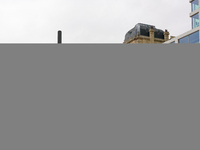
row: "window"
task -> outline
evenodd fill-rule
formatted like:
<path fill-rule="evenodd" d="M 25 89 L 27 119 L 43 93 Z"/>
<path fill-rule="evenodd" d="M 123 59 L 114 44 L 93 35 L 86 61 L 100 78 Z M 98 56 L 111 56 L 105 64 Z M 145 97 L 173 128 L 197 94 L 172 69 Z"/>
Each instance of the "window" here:
<path fill-rule="evenodd" d="M 184 37 L 180 39 L 179 38 L 179 43 L 189 43 L 189 40 L 187 35 L 186 37 Z"/>
<path fill-rule="evenodd" d="M 193 11 L 199 8 L 199 0 L 196 0 L 192 1 L 191 5 L 192 7 L 192 11 Z"/>
<path fill-rule="evenodd" d="M 199 43 L 199 31 L 198 31 L 194 33 L 189 35 L 189 43 Z"/>
<path fill-rule="evenodd" d="M 191 34 L 187 36 L 180 39 L 179 38 L 179 43 L 199 43 L 199 31 L 196 32 Z"/>
<path fill-rule="evenodd" d="M 195 14 L 197 15 L 192 16 L 192 29 L 198 27 L 199 25 L 199 13 Z"/>
<path fill-rule="evenodd" d="M 174 42 L 176 41 L 169 43 L 171 44 L 176 43 Z"/>

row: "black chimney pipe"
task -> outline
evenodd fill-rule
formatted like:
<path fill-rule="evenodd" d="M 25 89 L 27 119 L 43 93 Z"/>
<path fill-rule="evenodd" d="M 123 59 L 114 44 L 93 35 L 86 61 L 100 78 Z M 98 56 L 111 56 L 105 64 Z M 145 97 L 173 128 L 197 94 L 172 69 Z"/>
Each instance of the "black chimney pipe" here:
<path fill-rule="evenodd" d="M 62 42 L 62 31 L 60 29 L 58 32 L 58 44 L 61 44 Z"/>

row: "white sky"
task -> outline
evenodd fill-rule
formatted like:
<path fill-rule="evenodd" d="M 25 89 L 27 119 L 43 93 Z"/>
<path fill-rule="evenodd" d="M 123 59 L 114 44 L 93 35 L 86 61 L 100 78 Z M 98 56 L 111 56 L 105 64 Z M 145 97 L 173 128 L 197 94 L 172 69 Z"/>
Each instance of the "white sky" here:
<path fill-rule="evenodd" d="M 0 0 L 0 39 L 0 43 L 57 43 L 57 31 L 62 29 L 62 43 L 123 43 L 126 33 L 138 23 L 143 23 L 153 25 L 157 28 L 163 30 L 168 29 L 170 35 L 177 36 L 191 29 L 191 21 L 189 14 L 191 11 L 191 6 L 188 0 Z"/>

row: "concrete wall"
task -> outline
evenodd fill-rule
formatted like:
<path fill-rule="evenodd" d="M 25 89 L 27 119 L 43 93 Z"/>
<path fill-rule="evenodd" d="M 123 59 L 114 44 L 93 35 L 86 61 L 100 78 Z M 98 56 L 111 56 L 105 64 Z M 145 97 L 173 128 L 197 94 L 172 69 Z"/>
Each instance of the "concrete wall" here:
<path fill-rule="evenodd" d="M 131 44 L 134 43 L 132 44 L 140 43 L 144 43 L 142 44 L 147 43 L 152 43 L 152 41 L 150 41 L 150 37 L 145 36 L 141 36 L 140 34 L 140 36 L 132 38 L 132 39 L 129 40 L 131 41 L 126 42 Z M 165 40 L 161 39 L 154 38 L 153 44 L 154 43 L 163 43 L 164 41 Z"/>
<path fill-rule="evenodd" d="M 200 54 L 199 47 L 188 44 L 184 45 L 144 44 L 81 44 L 77 45 L 69 44 L 43 44 L 39 45 L 35 44 L 16 44 L 8 45 L 4 44 L 0 46 L 0 149 L 5 150 L 59 150 L 63 149 L 72 150 L 126 150 L 130 149 L 141 150 L 191 150 L 199 147 L 199 109 L 200 103 L 199 99 L 200 95 L 199 91 L 200 85 L 199 74 Z"/>

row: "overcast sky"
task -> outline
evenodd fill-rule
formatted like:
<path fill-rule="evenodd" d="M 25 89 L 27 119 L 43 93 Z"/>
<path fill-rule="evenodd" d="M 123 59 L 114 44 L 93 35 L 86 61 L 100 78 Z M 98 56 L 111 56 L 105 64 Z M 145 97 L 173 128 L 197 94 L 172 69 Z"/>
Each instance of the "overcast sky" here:
<path fill-rule="evenodd" d="M 188 0 L 114 0 L 0 0 L 0 39 L 0 43 L 57 43 L 57 31 L 62 29 L 62 43 L 123 43 L 126 33 L 138 23 L 143 23 L 153 25 L 157 28 L 163 30 L 168 29 L 168 30 L 172 36 L 177 36 L 191 29 L 191 21 L 189 14 L 191 11 L 191 6 Z"/>

